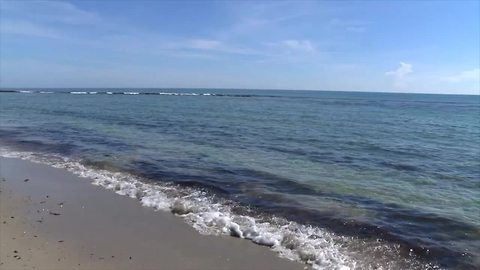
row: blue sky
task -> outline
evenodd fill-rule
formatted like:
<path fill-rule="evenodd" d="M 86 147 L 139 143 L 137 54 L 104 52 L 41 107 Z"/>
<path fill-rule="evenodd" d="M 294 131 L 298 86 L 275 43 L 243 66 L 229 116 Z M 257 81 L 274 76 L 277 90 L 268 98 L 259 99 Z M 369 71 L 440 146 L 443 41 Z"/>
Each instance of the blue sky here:
<path fill-rule="evenodd" d="M 172 87 L 293 89 L 480 94 L 480 1 L 293 1 L 171 1 L 66 1 L 58 2 L 8 1 L 0 0 L 0 87 Z"/>

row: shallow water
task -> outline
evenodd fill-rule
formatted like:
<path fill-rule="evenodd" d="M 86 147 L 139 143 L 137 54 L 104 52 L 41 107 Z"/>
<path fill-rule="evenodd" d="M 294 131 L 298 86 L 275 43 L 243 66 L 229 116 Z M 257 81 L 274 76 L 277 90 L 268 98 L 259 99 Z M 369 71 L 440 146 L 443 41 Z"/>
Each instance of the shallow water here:
<path fill-rule="evenodd" d="M 385 269 L 443 267 L 464 269 L 479 267 L 480 239 L 480 96 L 435 95 L 295 91 L 140 89 L 28 89 L 32 92 L 0 92 L 0 144 L 13 151 L 27 151 L 64 158 L 60 163 L 80 171 L 102 172 L 103 182 L 106 173 L 121 172 L 121 181 L 137 180 L 150 186 L 135 191 L 134 198 L 141 192 L 140 201 L 149 206 L 188 210 L 178 212 L 201 231 L 210 233 L 212 220 L 221 220 L 206 214 L 230 213 L 226 224 L 238 224 L 243 234 L 248 226 L 237 220 L 239 216 L 254 217 L 258 231 L 277 235 L 273 248 L 284 248 L 283 255 L 291 251 L 296 259 L 314 263 L 321 256 L 308 257 L 303 251 L 322 248 L 317 239 L 327 239 L 329 254 L 323 254 L 323 262 L 316 263 L 319 267 L 340 266 L 367 268 L 381 267 Z M 167 190 L 160 190 L 166 197 L 160 202 L 151 189 L 167 185 Z M 286 242 L 298 241 L 312 245 L 299 251 Z M 185 193 L 199 192 L 190 202 Z M 371 259 L 353 254 L 374 253 Z M 288 222 L 294 222 L 294 229 L 286 229 Z M 383 255 L 375 253 L 381 244 Z M 197 204 L 192 211 L 186 204 Z M 118 192 L 125 188 L 110 186 Z M 171 184 L 178 184 L 171 193 Z M 119 180 L 118 175 L 107 181 Z M 112 183 L 99 182 L 107 187 Z M 184 201 L 174 201 L 179 196 Z"/>

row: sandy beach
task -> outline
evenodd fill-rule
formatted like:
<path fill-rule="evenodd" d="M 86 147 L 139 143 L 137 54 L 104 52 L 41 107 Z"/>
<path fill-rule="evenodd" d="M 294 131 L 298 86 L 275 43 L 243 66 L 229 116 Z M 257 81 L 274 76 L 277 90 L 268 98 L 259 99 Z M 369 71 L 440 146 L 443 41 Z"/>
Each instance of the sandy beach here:
<path fill-rule="evenodd" d="M 280 258 L 266 247 L 259 246 L 247 241 L 227 236 L 205 236 L 200 234 L 173 214 L 142 207 L 137 201 L 90 184 L 90 179 L 78 177 L 64 170 L 55 168 L 18 159 L 0 158 L 0 204 L 1 208 L 0 247 L 0 269 L 304 269 L 305 265 Z"/>

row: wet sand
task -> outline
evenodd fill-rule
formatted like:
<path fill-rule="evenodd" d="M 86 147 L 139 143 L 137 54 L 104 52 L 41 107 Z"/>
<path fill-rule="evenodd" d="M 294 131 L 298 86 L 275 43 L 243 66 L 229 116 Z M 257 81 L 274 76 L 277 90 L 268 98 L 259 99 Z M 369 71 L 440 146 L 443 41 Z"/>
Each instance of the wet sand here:
<path fill-rule="evenodd" d="M 248 241 L 227 236 L 205 236 L 200 234 L 178 217 L 168 212 L 155 211 L 151 208 L 143 207 L 134 199 L 119 195 L 90 184 L 90 179 L 77 177 L 65 170 L 18 159 L 0 158 L 0 269 L 280 269 L 305 269 L 305 265 L 280 258 L 269 248 L 256 245 Z"/>

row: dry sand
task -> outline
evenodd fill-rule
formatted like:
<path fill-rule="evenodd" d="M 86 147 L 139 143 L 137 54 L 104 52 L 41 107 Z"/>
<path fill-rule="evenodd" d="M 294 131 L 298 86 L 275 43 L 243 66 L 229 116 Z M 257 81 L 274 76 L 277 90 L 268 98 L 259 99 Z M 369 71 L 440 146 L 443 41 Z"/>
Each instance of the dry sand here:
<path fill-rule="evenodd" d="M 142 207 L 137 201 L 90 184 L 90 179 L 78 177 L 64 170 L 17 159 L 0 158 L 0 269 L 202 269 L 304 269 L 305 265 L 280 258 L 268 248 L 256 245 L 251 242 L 227 236 L 205 236 L 198 233 L 191 227 L 173 214 Z"/>

